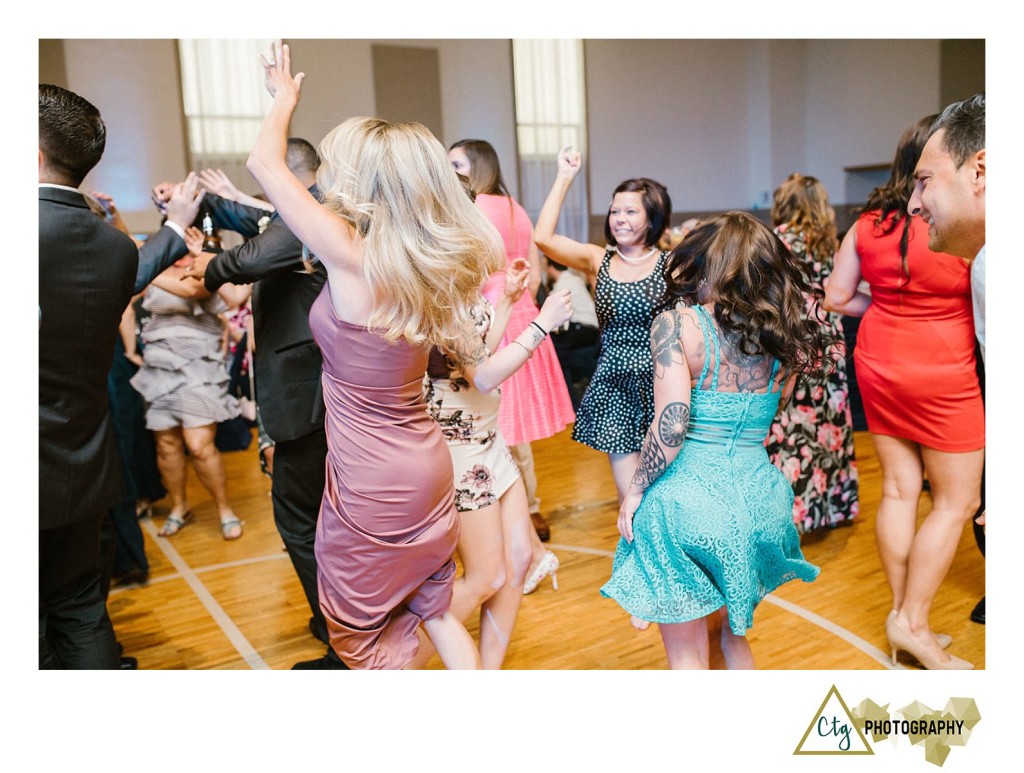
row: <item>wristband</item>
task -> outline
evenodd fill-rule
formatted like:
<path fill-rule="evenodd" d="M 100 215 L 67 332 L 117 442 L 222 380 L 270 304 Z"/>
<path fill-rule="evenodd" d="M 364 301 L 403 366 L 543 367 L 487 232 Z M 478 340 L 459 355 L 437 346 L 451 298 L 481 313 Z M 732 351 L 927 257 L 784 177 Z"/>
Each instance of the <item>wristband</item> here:
<path fill-rule="evenodd" d="M 535 326 L 537 329 L 541 331 L 544 336 L 548 336 L 548 331 L 546 331 L 535 321 L 531 321 L 530 324 L 531 325 Z"/>

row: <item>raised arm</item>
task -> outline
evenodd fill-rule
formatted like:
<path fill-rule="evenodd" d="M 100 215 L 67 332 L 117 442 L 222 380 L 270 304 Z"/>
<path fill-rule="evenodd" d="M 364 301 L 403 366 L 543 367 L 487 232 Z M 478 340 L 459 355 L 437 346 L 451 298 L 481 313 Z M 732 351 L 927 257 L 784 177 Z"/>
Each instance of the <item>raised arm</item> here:
<path fill-rule="evenodd" d="M 464 376 L 481 392 L 490 392 L 523 366 L 551 329 L 563 324 L 572 317 L 571 293 L 567 290 L 551 294 L 535 319 L 508 345 L 493 354 L 488 354 L 487 346 L 476 331 L 469 331 L 457 341 L 450 353 L 458 364 Z"/>
<path fill-rule="evenodd" d="M 572 267 L 584 272 L 588 275 L 596 275 L 604 251 L 595 245 L 578 242 L 568 237 L 556 233 L 559 216 L 567 193 L 581 166 L 581 153 L 569 151 L 571 146 L 562 149 L 558 156 L 558 169 L 554 183 L 538 217 L 534 233 L 535 244 L 550 258 L 564 265 Z"/>
<path fill-rule="evenodd" d="M 222 170 L 209 168 L 200 171 L 198 176 L 201 186 L 210 193 L 216 194 L 225 200 L 235 202 L 270 212 L 274 211 L 274 206 L 268 202 L 245 193 L 239 189 Z"/>
<path fill-rule="evenodd" d="M 861 280 L 860 258 L 856 245 L 856 227 L 851 227 L 844 238 L 835 256 L 833 271 L 824 284 L 825 297 L 822 305 L 825 310 L 849 316 L 862 316 L 871 302 L 870 296 L 858 290 Z"/>
<path fill-rule="evenodd" d="M 485 337 L 485 342 L 489 351 L 493 352 L 497 350 L 506 328 L 514 305 L 519 299 L 527 286 L 530 273 L 530 266 L 524 259 L 518 258 L 511 263 L 506 271 L 504 292 L 495 307 L 490 326 Z"/>
<path fill-rule="evenodd" d="M 254 148 L 247 161 L 248 169 L 292 232 L 329 267 L 333 265 L 357 270 L 360 262 L 360 249 L 354 229 L 343 219 L 320 204 L 285 163 L 288 126 L 298 101 L 304 72 L 292 77 L 289 46 L 278 41 L 273 44 L 270 62 L 262 57 L 266 76 L 266 86 L 274 100 L 261 125 Z"/>
<path fill-rule="evenodd" d="M 630 543 L 633 539 L 632 523 L 634 515 L 641 502 L 644 493 L 654 481 L 658 479 L 678 455 L 685 437 L 690 418 L 691 378 L 682 343 L 683 313 L 677 309 L 670 309 L 656 317 L 651 328 L 650 343 L 654 369 L 654 418 L 643 441 L 639 464 L 621 504 L 618 522 L 619 533 Z"/>

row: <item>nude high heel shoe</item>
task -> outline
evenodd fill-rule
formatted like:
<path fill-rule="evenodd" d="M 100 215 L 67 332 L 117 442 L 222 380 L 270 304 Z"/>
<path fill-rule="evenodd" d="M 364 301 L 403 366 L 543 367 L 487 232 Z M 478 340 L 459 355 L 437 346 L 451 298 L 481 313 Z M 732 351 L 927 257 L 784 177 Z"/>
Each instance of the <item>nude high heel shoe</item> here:
<path fill-rule="evenodd" d="M 557 570 L 559 567 L 559 561 L 556 555 L 550 551 L 546 551 L 544 556 L 525 580 L 523 588 L 523 595 L 527 595 L 533 592 L 537 588 L 539 584 L 546 576 L 550 575 L 552 579 L 553 590 L 558 590 L 557 575 Z"/>
<path fill-rule="evenodd" d="M 893 665 L 898 665 L 897 654 L 898 650 L 902 650 L 912 655 L 925 668 L 929 670 L 973 670 L 974 664 L 951 655 L 949 661 L 945 662 L 935 659 L 921 648 L 920 644 L 898 621 L 895 614 L 891 614 L 886 620 L 886 633 L 891 649 L 891 656 Z"/>
<path fill-rule="evenodd" d="M 939 633 L 932 632 L 938 644 L 943 650 L 947 649 L 951 646 L 953 639 L 949 634 Z M 889 617 L 897 616 L 897 610 L 890 610 Z"/>

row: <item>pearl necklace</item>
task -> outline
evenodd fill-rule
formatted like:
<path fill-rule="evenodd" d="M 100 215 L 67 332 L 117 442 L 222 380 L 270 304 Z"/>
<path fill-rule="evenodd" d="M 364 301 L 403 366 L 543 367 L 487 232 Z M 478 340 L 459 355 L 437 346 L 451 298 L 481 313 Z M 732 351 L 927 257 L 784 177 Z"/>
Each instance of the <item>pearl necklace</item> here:
<path fill-rule="evenodd" d="M 654 247 L 647 253 L 639 257 L 628 257 L 621 252 L 618 246 L 616 246 L 615 251 L 624 262 L 628 264 L 638 264 L 647 260 L 657 252 L 658 252 L 658 247 Z"/>

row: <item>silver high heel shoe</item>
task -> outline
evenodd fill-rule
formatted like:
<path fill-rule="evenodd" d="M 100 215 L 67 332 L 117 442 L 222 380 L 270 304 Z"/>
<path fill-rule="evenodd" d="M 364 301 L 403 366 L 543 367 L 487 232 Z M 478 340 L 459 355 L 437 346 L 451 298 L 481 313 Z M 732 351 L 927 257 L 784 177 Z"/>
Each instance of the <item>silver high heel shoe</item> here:
<path fill-rule="evenodd" d="M 550 575 L 552 579 L 553 590 L 558 590 L 557 575 L 557 570 L 559 567 L 559 561 L 556 555 L 549 550 L 545 554 L 534 569 L 525 580 L 523 588 L 523 595 L 527 595 L 535 591 L 539 584 L 546 576 Z"/>

